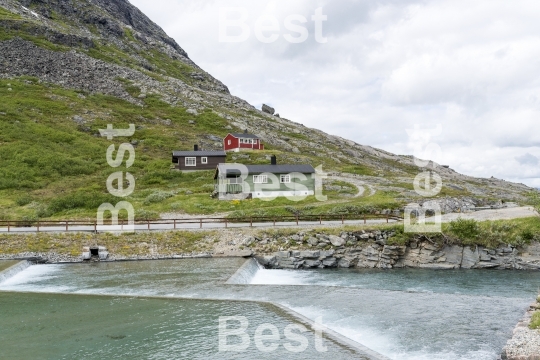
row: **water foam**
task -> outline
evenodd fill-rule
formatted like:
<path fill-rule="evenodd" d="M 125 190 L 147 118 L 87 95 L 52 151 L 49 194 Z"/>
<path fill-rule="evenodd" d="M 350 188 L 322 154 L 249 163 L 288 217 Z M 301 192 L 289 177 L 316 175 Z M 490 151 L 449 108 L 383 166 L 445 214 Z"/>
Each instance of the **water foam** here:
<path fill-rule="evenodd" d="M 64 265 L 36 265 L 34 266 L 28 266 L 23 270 L 16 273 L 12 276 L 6 279 L 0 283 L 0 290 L 11 291 L 50 292 L 64 292 L 72 290 L 70 287 L 64 286 L 40 286 L 39 283 L 54 278 L 60 272 Z"/>
<path fill-rule="evenodd" d="M 0 283 L 4 282 L 18 273 L 24 270 L 30 266 L 30 263 L 27 261 L 22 261 L 0 272 Z"/>
<path fill-rule="evenodd" d="M 252 280 L 259 271 L 264 270 L 263 266 L 259 264 L 257 260 L 250 258 L 227 280 L 226 284 L 250 284 Z"/>

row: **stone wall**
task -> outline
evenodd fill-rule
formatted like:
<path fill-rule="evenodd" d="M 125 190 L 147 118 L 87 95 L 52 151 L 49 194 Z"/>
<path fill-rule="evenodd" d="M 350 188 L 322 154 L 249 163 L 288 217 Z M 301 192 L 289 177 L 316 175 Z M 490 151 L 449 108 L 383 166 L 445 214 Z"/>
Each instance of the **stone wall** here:
<path fill-rule="evenodd" d="M 456 245 L 442 245 L 428 241 L 414 241 L 405 246 L 400 246 L 388 244 L 388 240 L 396 234 L 391 231 L 374 231 L 368 232 L 362 231 L 348 233 L 343 231 L 340 236 L 321 234 L 308 238 L 307 243 L 309 250 L 285 250 L 270 254 L 264 254 L 256 257 L 260 263 L 267 268 L 347 268 L 353 267 L 360 268 L 378 268 L 385 269 L 411 267 L 416 268 L 439 269 L 484 269 L 488 268 L 497 269 L 506 269 L 533 270 L 540 269 L 540 243 L 535 243 L 521 248 L 506 246 L 495 249 L 489 249 L 479 246 L 472 247 Z M 300 233 L 291 237 L 300 238 L 304 235 Z M 261 239 L 263 243 L 269 240 Z"/>

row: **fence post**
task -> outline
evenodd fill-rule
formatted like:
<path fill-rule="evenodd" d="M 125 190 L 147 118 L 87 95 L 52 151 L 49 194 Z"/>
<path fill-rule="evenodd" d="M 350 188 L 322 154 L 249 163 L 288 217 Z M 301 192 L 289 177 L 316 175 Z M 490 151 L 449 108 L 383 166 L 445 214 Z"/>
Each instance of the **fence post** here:
<path fill-rule="evenodd" d="M 66 222 L 66 232 L 68 232 L 68 226 L 69 222 L 67 220 Z"/>
<path fill-rule="evenodd" d="M 300 216 L 296 215 L 296 221 L 297 227 L 299 224 L 299 217 Z"/>
<path fill-rule="evenodd" d="M 389 220 L 389 216 L 390 215 L 386 214 L 386 221 L 388 224 Z"/>
<path fill-rule="evenodd" d="M 251 216 L 250 219 L 250 227 L 253 227 L 253 220 Z"/>
<path fill-rule="evenodd" d="M 8 232 L 10 232 L 10 223 L 8 220 Z"/>
<path fill-rule="evenodd" d="M 227 218 L 225 218 L 225 228 L 229 227 L 228 226 Z"/>
<path fill-rule="evenodd" d="M 320 222 L 320 225 L 322 225 L 322 215 L 320 215 L 320 220 L 319 218 Z"/>
<path fill-rule="evenodd" d="M 365 213 L 364 215 L 364 224 L 368 223 L 367 222 L 367 217 Z"/>
<path fill-rule="evenodd" d="M 149 231 L 150 229 L 150 220 L 147 220 L 147 227 Z"/>
<path fill-rule="evenodd" d="M 202 221 L 202 217 L 200 220 L 200 228 L 202 228 L 202 223 L 203 225 Z"/>
<path fill-rule="evenodd" d="M 94 233 L 97 233 L 97 223 L 98 222 L 94 221 Z"/>
<path fill-rule="evenodd" d="M 174 228 L 176 231 L 176 219 L 174 219 Z"/>
<path fill-rule="evenodd" d="M 274 218 L 273 220 L 274 228 L 276 225 L 276 218 Z"/>
<path fill-rule="evenodd" d="M 37 232 L 39 232 L 39 220 L 37 223 Z"/>

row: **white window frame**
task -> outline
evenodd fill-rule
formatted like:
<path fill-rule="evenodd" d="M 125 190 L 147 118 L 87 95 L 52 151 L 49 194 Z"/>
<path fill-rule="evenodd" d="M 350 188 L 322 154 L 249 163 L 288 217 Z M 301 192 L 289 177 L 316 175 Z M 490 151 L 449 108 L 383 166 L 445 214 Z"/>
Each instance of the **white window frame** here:
<path fill-rule="evenodd" d="M 231 145 L 231 140 L 229 138 L 228 143 L 228 145 Z"/>
<path fill-rule="evenodd" d="M 186 167 L 191 166 L 197 166 L 196 157 L 186 157 L 185 160 L 185 165 Z"/>
<path fill-rule="evenodd" d="M 268 182 L 268 175 L 253 175 L 253 183 L 256 184 L 267 184 Z"/>
<path fill-rule="evenodd" d="M 201 157 L 201 164 L 208 164 L 208 158 L 206 157 Z"/>
<path fill-rule="evenodd" d="M 280 175 L 280 183 L 291 183 L 291 175 L 289 174 L 284 174 Z"/>

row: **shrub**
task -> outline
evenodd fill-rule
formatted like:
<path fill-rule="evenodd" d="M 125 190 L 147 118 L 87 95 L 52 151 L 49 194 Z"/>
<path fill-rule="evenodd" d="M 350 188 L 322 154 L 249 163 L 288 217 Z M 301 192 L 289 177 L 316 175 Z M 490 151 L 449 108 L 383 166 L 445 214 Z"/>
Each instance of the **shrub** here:
<path fill-rule="evenodd" d="M 144 204 L 147 205 L 152 203 L 156 203 L 161 202 L 176 195 L 172 192 L 158 191 L 156 191 L 146 197 Z"/>
<path fill-rule="evenodd" d="M 158 213 L 154 211 L 150 211 L 143 209 L 137 211 L 136 212 L 135 216 L 136 220 L 156 220 L 160 219 L 160 217 Z"/>
<path fill-rule="evenodd" d="M 56 198 L 51 201 L 49 208 L 52 214 L 61 212 L 62 211 L 70 210 L 79 208 L 86 209 L 93 209 L 97 210 L 102 204 L 107 203 L 117 204 L 118 198 L 112 195 L 89 191 L 87 192 L 80 191 L 75 193 L 69 194 L 62 197 Z"/>
<path fill-rule="evenodd" d="M 473 240 L 477 239 L 480 233 L 480 229 L 478 224 L 476 220 L 472 219 L 467 219 L 459 218 L 450 222 L 450 231 L 459 238 L 463 240 L 467 239 L 468 240 Z"/>
<path fill-rule="evenodd" d="M 529 327 L 531 329 L 539 329 L 540 327 L 540 312 L 536 311 L 538 312 L 533 313 Z"/>
<path fill-rule="evenodd" d="M 32 198 L 28 195 L 24 195 L 20 197 L 18 197 L 15 201 L 15 203 L 19 206 L 24 206 L 29 204 L 32 202 Z"/>

